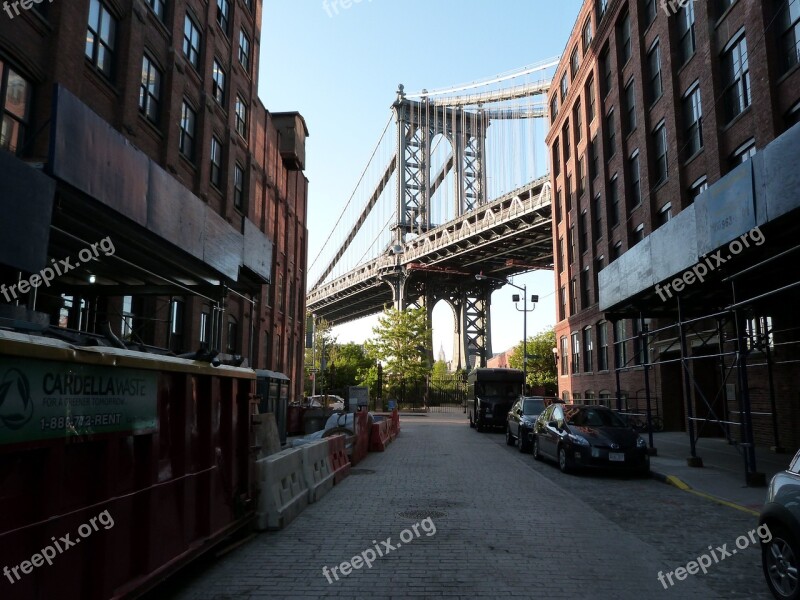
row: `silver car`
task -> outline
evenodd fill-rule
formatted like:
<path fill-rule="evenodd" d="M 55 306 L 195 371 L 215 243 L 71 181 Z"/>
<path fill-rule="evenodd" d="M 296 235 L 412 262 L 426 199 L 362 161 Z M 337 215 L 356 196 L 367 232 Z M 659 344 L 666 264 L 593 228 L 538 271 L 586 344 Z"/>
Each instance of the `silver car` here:
<path fill-rule="evenodd" d="M 800 560 L 800 450 L 791 462 L 789 469 L 775 475 L 770 482 L 766 503 L 759 517 L 759 524 L 767 524 L 772 538 L 762 541 L 762 562 L 764 574 L 768 585 L 775 598 L 781 600 L 795 600 L 800 598 L 800 584 L 798 580 L 798 568 Z"/>

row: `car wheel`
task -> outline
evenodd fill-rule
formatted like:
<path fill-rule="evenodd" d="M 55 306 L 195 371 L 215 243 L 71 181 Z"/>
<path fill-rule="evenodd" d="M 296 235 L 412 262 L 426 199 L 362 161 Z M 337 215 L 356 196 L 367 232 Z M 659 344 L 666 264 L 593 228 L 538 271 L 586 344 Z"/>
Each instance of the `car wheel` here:
<path fill-rule="evenodd" d="M 537 436 L 533 435 L 533 445 L 532 450 L 533 456 L 535 460 L 540 461 L 542 457 L 541 456 L 539 452 L 539 444 Z"/>
<path fill-rule="evenodd" d="M 800 583 L 798 583 L 798 569 L 800 558 L 800 542 L 792 537 L 790 533 L 780 526 L 770 526 L 772 537 L 770 541 L 762 544 L 762 566 L 767 583 L 775 598 L 782 600 L 797 600 L 800 596 Z"/>
<path fill-rule="evenodd" d="M 475 422 L 475 427 L 478 432 L 481 433 L 484 431 L 484 427 L 479 417 L 476 417 Z"/>
<path fill-rule="evenodd" d="M 521 428 L 520 427 L 518 438 L 518 448 L 521 453 L 527 453 L 528 449 L 526 441 L 527 435 L 527 431 Z"/>
<path fill-rule="evenodd" d="M 475 424 L 472 417 L 472 413 L 470 411 L 469 416 L 469 424 L 470 428 L 475 428 Z"/>
<path fill-rule="evenodd" d="M 506 430 L 506 434 L 505 438 L 506 440 L 506 444 L 509 446 L 513 446 L 515 443 L 515 439 L 510 433 L 510 428 L 507 424 Z"/>
<path fill-rule="evenodd" d="M 565 448 L 563 446 L 559 446 L 558 451 L 558 459 L 559 467 L 562 473 L 569 473 L 571 469 L 566 452 Z"/>

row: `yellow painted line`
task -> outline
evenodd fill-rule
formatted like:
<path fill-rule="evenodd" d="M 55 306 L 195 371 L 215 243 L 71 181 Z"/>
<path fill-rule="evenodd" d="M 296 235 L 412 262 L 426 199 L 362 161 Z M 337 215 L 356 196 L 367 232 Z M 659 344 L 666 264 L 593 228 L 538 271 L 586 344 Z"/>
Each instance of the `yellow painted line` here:
<path fill-rule="evenodd" d="M 677 488 L 713 502 L 744 512 L 757 517 L 760 513 L 744 506 L 725 500 L 709 494 L 692 489 L 690 486 L 675 476 L 666 476 L 666 482 Z"/>

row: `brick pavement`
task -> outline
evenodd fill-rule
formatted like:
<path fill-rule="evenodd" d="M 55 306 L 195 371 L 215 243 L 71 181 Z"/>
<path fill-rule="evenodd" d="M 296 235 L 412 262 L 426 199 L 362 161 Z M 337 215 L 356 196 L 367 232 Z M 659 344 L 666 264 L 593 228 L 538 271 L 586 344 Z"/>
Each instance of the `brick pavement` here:
<path fill-rule="evenodd" d="M 655 481 L 591 475 L 563 476 L 554 466 L 540 463 L 503 445 L 502 435 L 479 434 L 468 428 L 462 415 L 432 415 L 427 418 L 404 419 L 400 436 L 384 454 L 372 454 L 355 469 L 355 473 L 281 532 L 264 534 L 192 575 L 181 575 L 155 596 L 194 600 L 339 597 L 344 598 L 577 598 L 767 598 L 755 548 L 714 566 L 707 576 L 691 576 L 666 592 L 656 578 L 658 570 L 674 570 L 703 552 L 709 544 L 733 543 L 735 537 L 750 530 L 751 519 Z M 371 569 L 362 568 L 330 584 L 322 573 L 323 566 L 334 567 L 390 536 L 396 545 L 401 531 L 429 515 L 437 528 L 435 535 L 419 537 L 377 560 Z M 750 593 L 746 596 L 731 596 L 730 590 Z M 411 519 L 400 515 L 407 511 L 417 512 Z"/>

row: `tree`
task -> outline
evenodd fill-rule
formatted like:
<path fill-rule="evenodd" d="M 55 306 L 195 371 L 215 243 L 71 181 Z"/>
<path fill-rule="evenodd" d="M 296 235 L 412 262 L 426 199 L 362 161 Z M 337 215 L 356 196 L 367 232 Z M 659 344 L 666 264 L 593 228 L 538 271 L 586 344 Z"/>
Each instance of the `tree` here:
<path fill-rule="evenodd" d="M 326 380 L 327 370 L 329 368 L 331 352 L 336 343 L 336 338 L 332 333 L 330 323 L 324 319 L 320 318 L 316 322 L 315 332 L 313 340 L 314 348 L 305 348 L 304 360 L 306 375 L 305 391 L 307 395 L 311 395 L 312 385 L 310 376 L 311 374 L 310 370 L 313 368 L 319 370 L 315 373 L 316 381 L 316 392 L 318 393 L 329 386 Z"/>
<path fill-rule="evenodd" d="M 403 378 L 408 381 L 422 381 L 431 371 L 428 358 L 432 351 L 432 332 L 427 322 L 427 308 L 400 310 L 391 307 L 380 318 L 377 326 L 373 328 L 374 339 L 367 342 L 367 354 L 374 361 L 382 361 L 385 375 Z"/>
<path fill-rule="evenodd" d="M 557 370 L 552 350 L 556 345 L 555 330 L 549 329 L 528 338 L 527 345 L 527 353 L 528 359 L 526 383 L 532 387 L 544 387 L 548 394 L 557 394 Z M 508 361 L 511 368 L 522 369 L 524 347 L 522 341 L 510 351 Z"/>
<path fill-rule="evenodd" d="M 331 347 L 329 367 L 335 364 L 335 373 L 332 378 L 330 388 L 342 391 L 349 386 L 366 385 L 367 375 L 370 368 L 375 364 L 367 355 L 365 349 L 362 345 L 353 343 L 335 344 Z"/>

